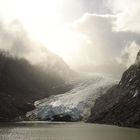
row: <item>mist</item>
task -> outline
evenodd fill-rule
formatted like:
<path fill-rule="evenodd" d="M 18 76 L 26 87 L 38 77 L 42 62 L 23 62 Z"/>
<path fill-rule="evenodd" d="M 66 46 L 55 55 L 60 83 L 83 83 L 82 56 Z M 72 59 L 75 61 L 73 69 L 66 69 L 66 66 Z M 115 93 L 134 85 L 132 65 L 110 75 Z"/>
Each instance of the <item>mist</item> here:
<path fill-rule="evenodd" d="M 16 20 L 12 21 L 9 23 L 4 23 L 2 20 L 0 29 L 1 35 L 0 44 L 0 48 L 9 52 L 13 55 L 19 57 L 23 57 L 30 61 L 31 63 L 36 64 L 41 64 L 45 63 L 55 67 L 57 62 L 56 60 L 58 56 L 63 58 L 63 60 L 67 63 L 69 67 L 77 71 L 81 72 L 91 72 L 106 73 L 114 75 L 119 76 L 132 64 L 134 63 L 139 47 L 138 43 L 139 35 L 135 33 L 131 32 L 115 32 L 108 28 L 104 27 L 107 31 L 102 32 L 100 27 L 96 27 L 98 24 L 97 22 L 94 28 L 93 23 L 91 27 L 85 23 L 87 17 L 83 17 L 86 19 L 80 22 L 78 21 L 75 22 L 76 26 L 74 26 L 75 30 L 82 30 L 82 33 L 86 34 L 87 38 L 86 37 L 85 43 L 83 40 L 84 45 L 82 44 L 78 49 L 80 50 L 76 54 L 77 56 L 70 55 L 71 59 L 69 61 L 64 57 L 49 50 L 47 48 L 42 42 L 32 37 L 30 33 L 26 30 L 20 21 Z M 95 20 L 99 18 L 101 20 L 108 20 L 108 18 L 112 20 L 112 17 L 106 17 L 94 15 L 85 15 L 90 16 Z M 91 31 L 93 31 L 97 30 L 96 33 Z M 99 41 L 99 38 L 102 38 L 101 41 Z M 105 26 L 104 22 L 101 21 Z M 95 21 L 93 21 L 95 25 Z M 108 36 L 105 35 L 108 34 Z"/>
<path fill-rule="evenodd" d="M 69 1 L 65 2 L 61 0 L 58 7 L 55 6 L 56 2 L 57 1 L 53 0 L 50 4 L 48 1 L 35 2 L 35 6 L 33 9 L 33 11 L 28 14 L 27 19 L 22 18 L 27 15 L 22 8 L 20 10 L 21 4 L 14 0 L 10 7 L 8 7 L 9 0 L 1 3 L 4 8 L 0 10 L 2 11 L 0 18 L 0 48 L 8 51 L 12 54 L 19 57 L 23 57 L 27 59 L 32 63 L 37 64 L 46 62 L 50 65 L 56 65 L 56 57 L 63 59 L 68 66 L 76 71 L 89 72 L 93 72 L 106 73 L 119 76 L 132 64 L 135 62 L 136 55 L 140 47 L 140 33 L 132 28 L 130 29 L 128 24 L 127 28 L 123 29 L 123 23 L 119 24 L 120 19 L 125 11 L 123 9 L 121 14 L 118 14 L 119 8 L 119 2 L 114 3 L 108 0 L 107 2 L 94 0 L 94 1 L 87 1 L 83 0 L 73 1 Z M 43 4 L 47 4 L 53 7 L 50 14 L 48 9 L 46 16 L 45 11 Z M 27 8 L 27 12 L 29 10 L 32 3 L 31 0 Z M 136 14 L 130 18 L 135 22 Z M 43 7 L 37 12 L 34 8 L 40 8 Z M 38 14 L 35 18 L 31 18 L 34 14 Z M 11 15 L 10 13 L 14 7 L 15 9 Z M 22 3 L 24 8 L 26 1 Z M 73 5 L 74 6 L 73 13 L 71 9 Z M 56 20 L 51 20 L 50 17 L 54 17 L 52 18 Z M 46 23 L 46 25 L 40 23 L 42 22 Z M 128 3 L 125 7 L 129 7 Z M 126 21 L 125 16 L 123 21 Z M 138 11 L 136 8 L 135 13 Z M 14 14 L 18 12 L 18 15 Z M 61 16 L 59 18 L 58 13 Z M 59 19 L 56 19 L 57 16 Z"/>

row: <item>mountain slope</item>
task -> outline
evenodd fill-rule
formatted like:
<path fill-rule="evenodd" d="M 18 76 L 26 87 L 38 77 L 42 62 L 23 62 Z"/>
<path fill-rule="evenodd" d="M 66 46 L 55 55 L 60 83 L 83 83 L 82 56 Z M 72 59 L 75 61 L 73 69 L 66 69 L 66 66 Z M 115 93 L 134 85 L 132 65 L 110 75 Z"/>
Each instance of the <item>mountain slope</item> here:
<path fill-rule="evenodd" d="M 34 108 L 33 103 L 35 101 L 49 96 L 53 94 L 58 94 L 63 93 L 68 90 L 71 89 L 71 86 L 65 84 L 65 79 L 64 79 L 57 73 L 50 69 L 49 70 L 45 69 L 45 70 L 42 68 L 38 66 L 32 65 L 26 60 L 21 58 L 20 59 L 12 56 L 9 54 L 5 52 L 0 52 L 0 121 L 8 121 L 12 120 L 21 115 L 23 115 L 28 111 L 32 110 Z"/>
<path fill-rule="evenodd" d="M 140 58 L 140 51 L 137 56 L 136 62 L 127 70 L 125 71 L 119 84 L 110 89 L 107 93 L 103 95 L 99 98 L 96 101 L 95 105 L 92 109 L 91 114 L 88 121 L 90 122 L 101 123 L 112 124 L 124 126 L 136 127 L 140 127 Z"/>

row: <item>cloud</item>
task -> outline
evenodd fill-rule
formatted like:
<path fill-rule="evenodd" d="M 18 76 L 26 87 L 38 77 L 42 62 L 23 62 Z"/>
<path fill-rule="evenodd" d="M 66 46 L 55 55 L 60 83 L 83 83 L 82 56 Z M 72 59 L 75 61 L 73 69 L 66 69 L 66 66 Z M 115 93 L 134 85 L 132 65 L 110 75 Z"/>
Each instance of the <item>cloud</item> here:
<path fill-rule="evenodd" d="M 126 68 L 133 62 L 134 56 L 136 52 L 140 45 L 140 16 L 140 12 L 139 8 L 140 2 L 137 0 L 107 0 L 108 2 L 107 4 L 102 0 L 76 0 L 69 0 L 66 2 L 64 2 L 64 9 L 62 9 L 65 17 L 68 17 L 68 20 L 63 27 L 66 27 L 69 20 L 70 28 L 68 27 L 75 34 L 73 35 L 74 41 L 71 41 L 72 39 L 68 31 L 68 36 L 65 40 L 61 34 L 58 34 L 63 42 L 63 40 L 67 41 L 66 46 L 68 48 L 71 48 L 72 52 L 64 53 L 69 55 L 69 62 L 74 61 L 75 67 L 84 67 L 89 66 L 106 68 L 106 70 L 112 69 L 121 73 L 120 68 L 122 71 Z M 31 60 L 38 60 L 45 59 L 46 53 L 45 47 L 42 47 L 39 42 L 34 40 L 30 35 L 18 21 L 15 21 L 10 23 L 6 23 L 0 22 L 0 48 L 6 49 L 10 51 L 19 56 L 25 57 Z M 40 26 L 39 27 L 38 30 L 35 25 L 33 29 L 39 36 L 38 32 L 46 31 L 46 27 L 49 28 L 44 21 L 45 15 L 40 16 L 40 12 L 37 17 L 42 17 L 40 21 L 35 17 L 36 20 L 41 22 L 33 22 Z M 32 18 L 29 20 L 32 27 Z M 57 24 L 57 22 L 53 22 L 52 24 Z M 51 12 L 44 12 L 45 14 Z M 29 17 L 33 17 L 30 14 Z M 57 42 L 56 40 L 51 42 Z M 49 17 L 52 18 L 51 14 Z M 55 36 L 57 36 L 54 31 Z M 36 11 L 36 7 L 34 10 Z M 35 5 L 38 6 L 38 4 Z M 78 9 L 78 11 L 75 10 Z M 49 22 L 49 20 L 46 21 Z M 66 49 L 64 50 L 70 50 Z"/>
<path fill-rule="evenodd" d="M 29 60 L 33 63 L 36 63 L 40 61 L 49 55 L 50 55 L 48 50 L 38 41 L 31 37 L 29 32 L 26 31 L 24 27 L 18 20 L 14 20 L 10 22 L 4 22 L 4 20 L 2 21 L 0 21 L 0 49 L 3 50 L 9 51 L 12 54 L 19 57 L 23 57 L 28 59 Z"/>
<path fill-rule="evenodd" d="M 89 14 L 85 14 L 82 18 L 76 21 L 73 26 L 77 30 L 81 33 L 87 36 L 92 44 L 92 46 L 89 52 L 92 52 L 91 56 L 95 50 L 99 50 L 100 55 L 99 54 L 100 60 L 102 55 L 102 60 L 100 61 L 104 62 L 104 60 L 108 60 L 120 54 L 120 52 L 124 46 L 125 46 L 131 42 L 135 41 L 138 44 L 140 44 L 140 34 L 138 33 L 133 32 L 129 31 L 114 31 L 113 29 L 115 25 L 114 24 L 117 19 L 117 17 L 113 15 L 103 15 Z"/>
<path fill-rule="evenodd" d="M 82 15 L 86 13 L 90 13 L 103 14 L 110 13 L 109 8 L 105 6 L 105 1 L 103 0 L 63 0 L 63 6 L 62 8 L 64 19 L 68 21 L 73 21 L 81 17 L 82 16 L 84 16 Z"/>
<path fill-rule="evenodd" d="M 140 46 L 138 45 L 134 42 L 132 42 L 132 43 L 128 45 L 125 47 L 123 48 L 125 49 L 122 49 L 120 57 L 117 58 L 117 61 L 121 64 L 125 65 L 127 68 L 131 65 L 136 61 L 136 57 L 139 50 L 140 50 Z"/>
<path fill-rule="evenodd" d="M 87 61 L 84 65 L 81 61 L 81 67 L 86 67 L 86 65 L 89 69 L 89 65 L 92 65 L 90 69 L 99 69 L 96 67 L 98 67 L 105 71 L 110 71 L 116 73 L 118 70 L 118 74 L 122 73 L 129 65 L 133 63 L 134 57 L 139 47 L 135 47 L 140 45 L 140 34 L 136 32 L 132 31 L 118 31 L 114 30 L 115 24 L 117 20 L 117 16 L 113 15 L 101 15 L 86 13 L 83 17 L 73 23 L 73 28 L 77 31 L 86 36 L 89 42 L 90 42 L 90 47 L 88 44 L 85 48 L 88 58 L 91 61 Z M 125 52 L 129 52 L 128 57 L 124 56 Z M 124 52 L 124 46 L 129 46 L 127 51 L 126 47 Z M 121 59 L 117 59 L 115 58 L 120 58 Z"/>
<path fill-rule="evenodd" d="M 23 54 L 31 51 L 31 48 L 28 47 L 29 39 L 28 34 L 24 29 L 22 25 L 19 21 L 15 20 L 9 23 L 2 21 L 0 23 L 1 23 L 0 26 L 0 48 L 3 49 L 10 51 L 14 52 L 12 53 Z"/>
<path fill-rule="evenodd" d="M 73 30 L 79 41 L 77 42 L 81 42 L 79 47 L 77 43 L 75 46 L 68 46 L 74 48 L 75 51 L 77 46 L 78 50 L 75 54 L 75 56 L 71 56 L 71 60 L 75 57 L 74 64 L 73 68 L 79 68 L 84 69 L 81 67 L 92 70 L 100 71 L 101 68 L 102 72 L 107 71 L 110 73 L 116 73 L 120 74 L 133 62 L 136 51 L 140 43 L 140 34 L 130 31 L 113 31 L 117 17 L 113 15 L 100 15 L 87 13 L 79 19 L 73 22 L 71 26 L 70 25 L 70 30 Z M 1 22 L 0 27 L 0 48 L 8 50 L 14 54 L 18 56 L 26 58 L 33 62 L 39 62 L 44 60 L 48 60 L 51 62 L 49 58 L 52 57 L 47 49 L 39 42 L 33 39 L 28 32 L 26 32 L 23 26 L 17 19 L 9 23 Z"/>
<path fill-rule="evenodd" d="M 25 58 L 30 61 L 30 63 L 38 65 L 43 68 L 47 73 L 50 69 L 51 72 L 53 70 L 54 72 L 59 74 L 62 78 L 70 78 L 68 77 L 71 72 L 71 71 L 68 66 L 64 61 L 62 58 L 48 50 L 44 45 L 37 40 L 31 37 L 29 32 L 26 31 L 23 26 L 18 20 L 14 20 L 14 21 L 8 23 L 8 22 L 1 21 L 0 28 L 0 50 L 4 50 L 8 51 L 11 55 L 22 58 Z"/>
<path fill-rule="evenodd" d="M 88 53 L 89 51 L 89 55 L 88 55 L 92 60 L 95 59 L 99 61 L 99 60 L 103 62 L 103 60 L 108 59 L 106 58 L 108 57 L 104 58 L 103 53 L 109 49 L 111 51 L 109 47 L 110 47 L 109 43 L 114 40 L 111 39 L 113 39 L 111 35 L 110 35 L 112 32 L 112 26 L 113 22 L 115 19 L 115 17 L 111 15 L 99 15 L 86 13 L 83 17 L 76 21 L 75 21 L 73 25 L 75 29 L 76 30 L 83 34 L 87 37 L 91 44 Z"/>
<path fill-rule="evenodd" d="M 120 30 L 123 31 L 127 31 L 140 32 L 140 25 L 139 27 L 140 23 L 140 1 L 138 0 L 122 0 L 124 1 L 120 0 L 108 0 L 108 8 L 111 10 L 113 14 L 117 15 L 116 26 L 114 29 L 120 31 Z"/>

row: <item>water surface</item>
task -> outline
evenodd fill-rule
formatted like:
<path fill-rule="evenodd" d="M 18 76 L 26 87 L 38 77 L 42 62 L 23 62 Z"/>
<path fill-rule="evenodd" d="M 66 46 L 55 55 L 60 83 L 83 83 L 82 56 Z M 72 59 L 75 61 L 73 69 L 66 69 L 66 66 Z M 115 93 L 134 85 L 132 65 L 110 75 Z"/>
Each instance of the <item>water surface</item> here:
<path fill-rule="evenodd" d="M 140 140 L 140 129 L 128 128 L 124 128 L 115 126 L 103 125 L 92 124 L 84 123 L 58 123 L 38 122 L 23 122 L 21 123 L 0 123 L 0 140 Z"/>

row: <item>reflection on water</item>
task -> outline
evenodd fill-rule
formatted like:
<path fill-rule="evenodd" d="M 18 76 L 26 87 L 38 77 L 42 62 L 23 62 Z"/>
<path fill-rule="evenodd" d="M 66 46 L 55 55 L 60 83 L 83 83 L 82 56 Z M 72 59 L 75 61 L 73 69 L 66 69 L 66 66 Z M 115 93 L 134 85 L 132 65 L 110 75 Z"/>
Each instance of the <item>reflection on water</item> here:
<path fill-rule="evenodd" d="M 138 129 L 124 128 L 113 126 L 97 125 L 93 124 L 77 123 L 56 123 L 36 122 L 38 123 L 30 122 L 23 122 L 21 123 L 1 123 L 0 126 L 0 140 L 139 140 L 140 138 L 140 130 Z"/>

